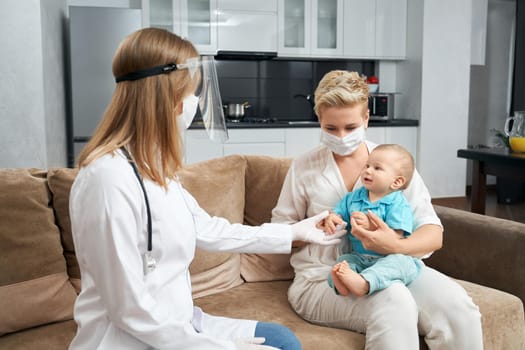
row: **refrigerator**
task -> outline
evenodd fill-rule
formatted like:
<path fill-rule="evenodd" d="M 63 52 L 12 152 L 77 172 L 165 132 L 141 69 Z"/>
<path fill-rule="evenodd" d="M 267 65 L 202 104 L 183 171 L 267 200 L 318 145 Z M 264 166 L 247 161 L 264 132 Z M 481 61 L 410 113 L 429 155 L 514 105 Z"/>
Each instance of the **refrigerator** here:
<path fill-rule="evenodd" d="M 121 41 L 128 35 L 142 27 L 142 15 L 140 9 L 69 6 L 69 29 L 70 103 L 68 117 L 68 166 L 73 167 L 80 152 L 93 133 L 101 119 L 114 91 L 115 83 L 112 71 L 112 59 Z"/>

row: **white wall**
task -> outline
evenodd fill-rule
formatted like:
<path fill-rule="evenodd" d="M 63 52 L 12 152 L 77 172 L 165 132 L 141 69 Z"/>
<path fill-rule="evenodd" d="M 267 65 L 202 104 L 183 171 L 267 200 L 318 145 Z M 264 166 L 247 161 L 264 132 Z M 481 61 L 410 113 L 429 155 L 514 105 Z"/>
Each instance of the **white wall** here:
<path fill-rule="evenodd" d="M 65 0 L 24 0 L 4 0 L 1 5 L 0 18 L 0 46 L 2 50 L 0 57 L 0 168 L 15 167 L 37 167 L 66 166 L 64 71 L 62 40 L 62 21 L 61 14 L 65 8 Z"/>
<path fill-rule="evenodd" d="M 468 144 L 473 145 L 487 145 L 491 146 L 494 144 L 493 135 L 489 130 L 493 128 L 503 130 L 505 119 L 509 116 L 512 73 L 513 41 L 514 24 L 516 12 L 516 5 L 515 1 L 490 0 L 488 4 L 487 33 L 485 65 L 481 66 L 472 66 L 471 75 L 471 83 Z"/>
<path fill-rule="evenodd" d="M 457 150 L 467 146 L 469 85 L 470 80 L 471 26 L 472 0 L 459 1 L 455 0 L 425 0 L 423 10 L 421 82 L 421 114 L 419 132 L 418 166 L 421 174 L 430 190 L 432 197 L 443 197 L 464 196 L 466 187 L 466 160 L 457 158 Z"/>

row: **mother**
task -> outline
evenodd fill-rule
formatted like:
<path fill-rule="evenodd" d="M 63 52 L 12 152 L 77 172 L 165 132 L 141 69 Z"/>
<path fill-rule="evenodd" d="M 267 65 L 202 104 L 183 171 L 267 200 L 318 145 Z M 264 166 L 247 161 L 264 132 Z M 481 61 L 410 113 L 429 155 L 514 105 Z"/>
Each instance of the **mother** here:
<path fill-rule="evenodd" d="M 288 292 L 289 301 L 296 312 L 306 320 L 320 325 L 347 329 L 366 334 L 366 349 L 419 349 L 419 333 L 424 336 L 429 349 L 482 349 L 481 317 L 478 308 L 460 285 L 434 269 L 425 266 L 417 279 L 408 286 L 397 283 L 379 292 L 364 297 L 344 296 L 336 295 L 326 282 L 326 278 L 336 259 L 345 248 L 340 246 L 305 245 L 300 242 L 295 242 L 296 249 L 291 258 L 291 263 L 295 271 L 295 278 Z M 272 222 L 293 223 L 332 207 L 348 192 L 360 187 L 359 174 L 375 144 L 365 140 L 365 131 L 368 126 L 369 114 L 367 106 L 369 93 L 367 84 L 357 72 L 333 71 L 326 74 L 320 82 L 315 92 L 315 111 L 319 119 L 321 130 L 321 146 L 295 159 L 287 175 L 277 204 L 272 213 Z M 399 239 L 395 232 L 381 222 L 376 231 L 367 231 L 361 228 L 354 228 L 352 232 L 361 239 L 366 248 L 386 254 L 399 253 L 422 257 L 441 247 L 443 230 L 440 221 L 432 207 L 429 193 L 417 171 L 404 193 L 413 209 L 415 228 L 414 234 L 405 239 Z"/>

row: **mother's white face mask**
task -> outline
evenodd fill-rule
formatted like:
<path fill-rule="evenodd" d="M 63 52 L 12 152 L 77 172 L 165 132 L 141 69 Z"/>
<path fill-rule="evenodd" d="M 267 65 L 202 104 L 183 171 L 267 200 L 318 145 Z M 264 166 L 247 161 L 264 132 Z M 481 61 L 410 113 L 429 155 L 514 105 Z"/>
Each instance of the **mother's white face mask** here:
<path fill-rule="evenodd" d="M 199 99 L 194 95 L 189 95 L 183 99 L 182 104 L 182 113 L 177 116 L 177 121 L 180 131 L 186 130 L 191 124 L 196 113 L 198 107 L 198 103 Z"/>
<path fill-rule="evenodd" d="M 365 130 L 363 126 L 360 126 L 342 138 L 338 137 L 327 132 L 321 129 L 321 142 L 325 144 L 331 151 L 339 155 L 343 156 L 348 155 L 353 153 L 365 139 Z"/>

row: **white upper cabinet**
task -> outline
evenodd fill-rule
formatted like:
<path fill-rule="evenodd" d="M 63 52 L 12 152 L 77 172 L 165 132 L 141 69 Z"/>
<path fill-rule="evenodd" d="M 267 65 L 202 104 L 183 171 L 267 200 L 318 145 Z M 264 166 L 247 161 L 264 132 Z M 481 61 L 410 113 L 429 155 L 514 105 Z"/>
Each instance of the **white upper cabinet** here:
<path fill-rule="evenodd" d="M 160 28 L 180 34 L 181 30 L 180 25 L 180 8 L 179 1 L 175 0 L 142 0 L 142 13 L 143 27 L 149 27 Z"/>
<path fill-rule="evenodd" d="M 277 0 L 268 1 L 246 0 L 242 1 L 236 0 L 218 0 L 217 20 L 218 40 L 218 50 L 233 51 L 272 52 L 277 52 Z"/>
<path fill-rule="evenodd" d="M 376 0 L 376 41 L 375 45 L 376 51 L 376 57 L 383 58 L 406 58 L 406 43 L 407 21 L 407 0 Z"/>
<path fill-rule="evenodd" d="M 166 29 L 188 39 L 194 44 L 201 54 L 215 54 L 217 50 L 217 0 L 142 0 L 143 18 L 143 27 L 156 27 Z"/>
<path fill-rule="evenodd" d="M 215 54 L 220 51 L 265 52 L 277 52 L 280 57 L 404 59 L 406 55 L 407 0 L 212 0 L 142 0 L 144 26 L 165 28 L 189 39 L 202 54 Z"/>
<path fill-rule="evenodd" d="M 307 0 L 279 0 L 278 5 L 279 44 L 278 51 L 279 56 L 295 55 L 300 56 L 308 56 L 310 53 L 310 35 L 311 37 L 310 26 L 311 8 L 308 4 Z"/>
<path fill-rule="evenodd" d="M 371 57 L 375 56 L 375 43 L 376 27 L 375 29 L 376 4 L 375 0 L 366 1 L 360 0 L 346 0 L 344 6 L 344 55 L 354 57 Z"/>
<path fill-rule="evenodd" d="M 196 47 L 201 54 L 215 54 L 217 50 L 217 0 L 180 0 L 181 31 L 181 35 L 191 41 Z"/>
<path fill-rule="evenodd" d="M 284 57 L 342 57 L 343 51 L 343 0 L 278 0 L 279 42 L 278 55 Z"/>
<path fill-rule="evenodd" d="M 344 56 L 354 58 L 391 59 L 404 59 L 406 55 L 407 8 L 407 0 L 345 0 L 344 5 Z"/>
<path fill-rule="evenodd" d="M 343 0 L 312 0 L 312 34 L 311 38 L 312 42 L 311 51 L 314 56 L 341 56 L 343 53 Z"/>

